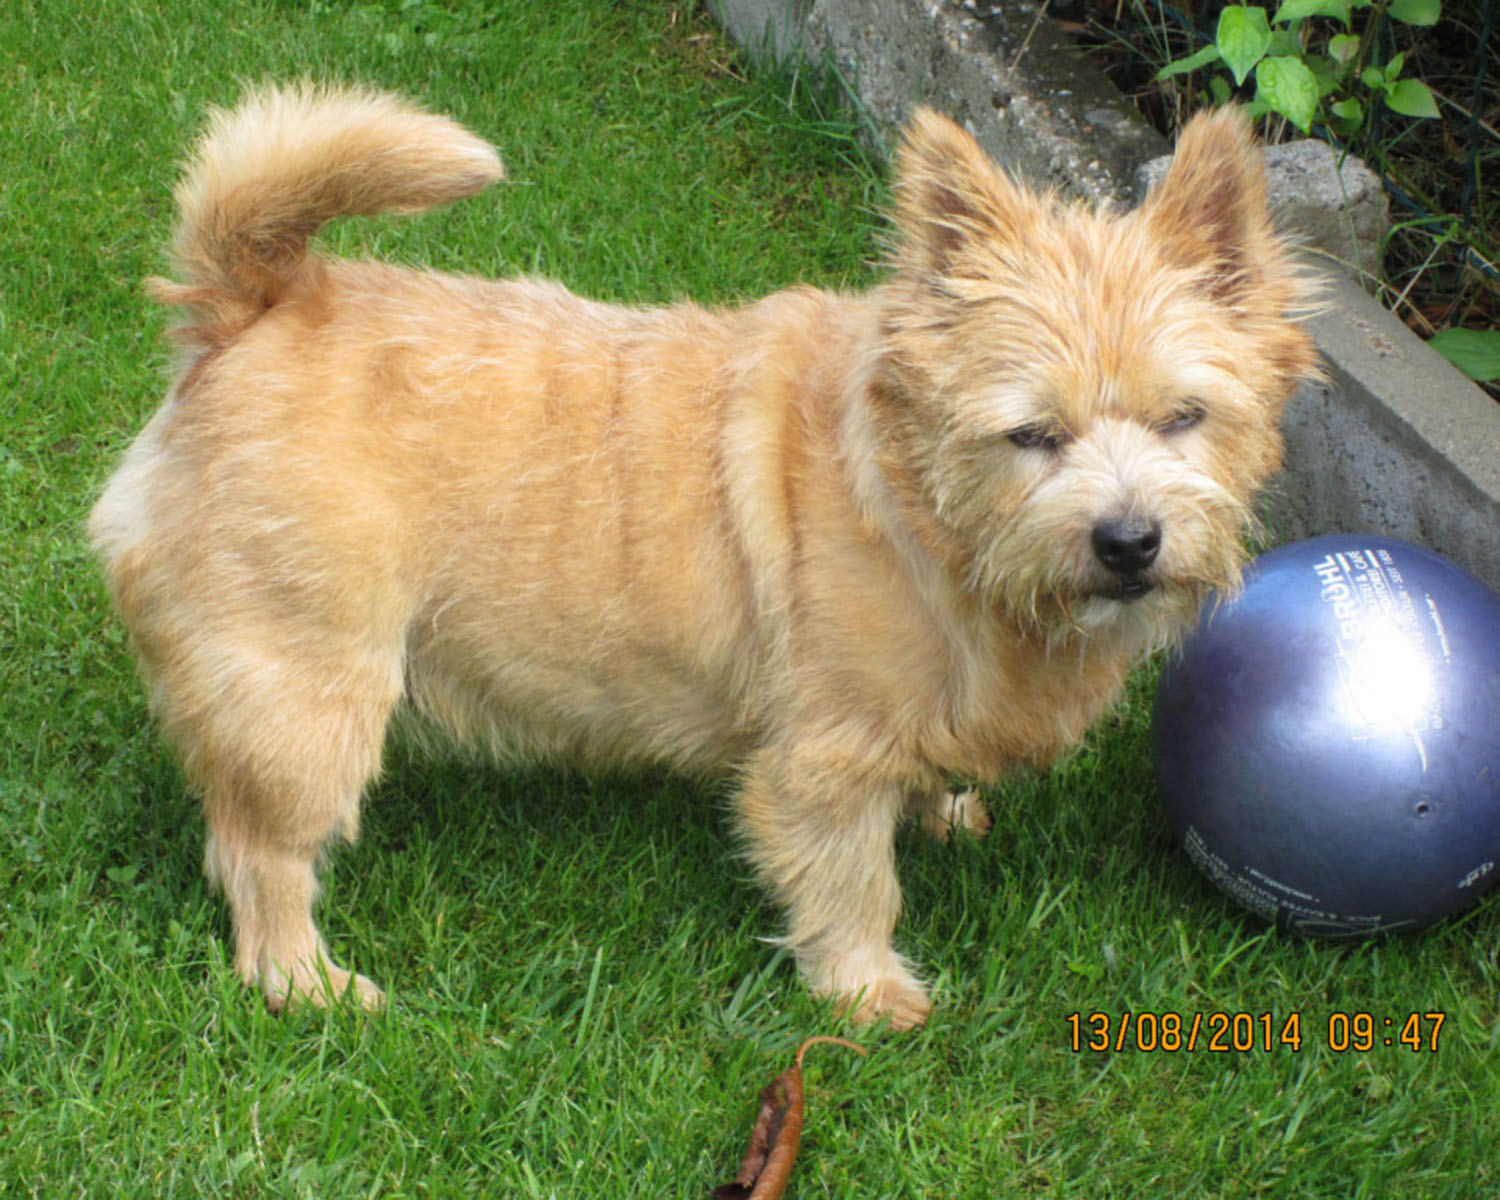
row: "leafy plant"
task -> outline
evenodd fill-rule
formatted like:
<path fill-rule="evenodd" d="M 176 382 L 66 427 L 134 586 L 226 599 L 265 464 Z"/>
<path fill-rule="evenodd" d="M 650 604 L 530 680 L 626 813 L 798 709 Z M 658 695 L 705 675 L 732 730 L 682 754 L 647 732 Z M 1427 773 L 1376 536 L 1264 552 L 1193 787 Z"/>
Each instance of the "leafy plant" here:
<path fill-rule="evenodd" d="M 1378 63 L 1380 29 L 1390 20 L 1413 26 L 1433 26 L 1441 14 L 1441 0 L 1284 0 L 1271 17 L 1261 5 L 1229 5 L 1221 11 L 1214 40 L 1187 57 L 1170 62 L 1157 73 L 1158 80 L 1221 65 L 1238 89 L 1253 77 L 1257 89 L 1248 106 L 1254 117 L 1276 112 L 1306 133 L 1317 120 L 1345 136 L 1363 127 L 1376 100 L 1394 112 L 1413 117 L 1437 117 L 1438 111 L 1432 92 L 1419 80 L 1402 76 L 1406 56 L 1399 52 Z M 1231 86 L 1224 74 L 1214 74 L 1208 84 L 1217 103 L 1230 98 Z"/>
<path fill-rule="evenodd" d="M 1442 0 L 1282 0 L 1275 6 L 1236 3 L 1221 9 L 1213 39 L 1193 53 L 1167 63 L 1154 74 L 1158 82 L 1205 71 L 1208 97 L 1220 104 L 1255 87 L 1246 107 L 1254 117 L 1276 114 L 1307 134 L 1316 123 L 1328 131 L 1329 139 L 1369 159 L 1421 212 L 1442 212 L 1444 201 L 1389 153 L 1391 140 L 1376 116 L 1381 109 L 1414 118 L 1438 118 L 1437 101 L 1425 82 L 1407 75 L 1407 53 L 1392 46 L 1395 29 L 1434 26 L 1442 15 Z M 1431 338 L 1430 345 L 1476 382 L 1492 384 L 1500 380 L 1500 331 L 1454 328 Z M 1479 224 L 1451 221 L 1416 271 L 1419 275 L 1446 244 L 1482 262 L 1494 262 L 1494 253 Z M 1399 297 L 1403 302 L 1412 288 L 1409 283 Z M 1438 323 L 1423 313 L 1423 324 Z"/>
<path fill-rule="evenodd" d="M 1500 382 L 1500 331 L 1454 327 L 1439 332 L 1429 340 L 1429 345 L 1440 353 L 1465 374 L 1477 382 Z"/>

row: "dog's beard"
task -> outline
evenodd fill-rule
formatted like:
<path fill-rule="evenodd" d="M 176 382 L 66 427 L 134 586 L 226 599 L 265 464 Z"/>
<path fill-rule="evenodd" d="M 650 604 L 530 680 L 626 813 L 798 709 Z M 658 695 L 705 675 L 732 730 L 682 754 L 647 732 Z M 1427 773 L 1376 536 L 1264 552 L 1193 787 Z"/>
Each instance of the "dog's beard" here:
<path fill-rule="evenodd" d="M 1037 606 L 1044 611 L 1050 607 L 1051 615 L 1038 618 L 1038 625 L 1052 645 L 1075 642 L 1107 643 L 1141 658 L 1176 643 L 1195 619 L 1211 588 L 1203 584 L 1159 583 L 1137 599 L 1122 599 L 1100 593 L 1070 598 L 1054 594 Z"/>
<path fill-rule="evenodd" d="M 1036 529 L 1025 513 L 997 528 L 973 560 L 967 585 L 990 605 L 1006 613 L 1017 627 L 1029 629 L 1051 643 L 1105 642 L 1134 654 L 1146 655 L 1175 643 L 1195 620 L 1204 603 L 1214 594 L 1231 594 L 1238 587 L 1247 539 L 1254 527 L 1247 512 L 1224 499 L 1222 506 L 1165 522 L 1166 536 L 1160 558 L 1148 569 L 1125 580 L 1109 572 L 1093 557 L 1085 532 L 1063 537 Z"/>

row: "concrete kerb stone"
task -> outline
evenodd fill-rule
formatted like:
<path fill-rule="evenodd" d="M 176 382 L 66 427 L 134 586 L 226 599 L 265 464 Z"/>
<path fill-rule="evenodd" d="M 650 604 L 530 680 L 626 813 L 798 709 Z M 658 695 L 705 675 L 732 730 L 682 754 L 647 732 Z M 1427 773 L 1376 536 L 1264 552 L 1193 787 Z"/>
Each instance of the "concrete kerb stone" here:
<path fill-rule="evenodd" d="M 1326 270 L 1322 309 L 1308 322 L 1327 363 L 1328 384 L 1303 387 L 1286 415 L 1287 461 L 1271 502 L 1270 525 L 1289 539 L 1337 530 L 1373 532 L 1415 540 L 1451 557 L 1500 590 L 1500 407 L 1363 292 L 1354 280 L 1386 229 L 1388 217 L 1377 179 L 1353 160 L 1337 161 L 1325 145 L 1300 143 L 1267 151 L 1273 209 L 1284 228 L 1355 274 Z M 710 6 L 732 37 L 752 53 L 834 64 L 867 114 L 890 129 L 899 128 L 915 104 L 928 103 L 963 123 L 995 158 L 1027 180 L 1099 203 L 1134 201 L 1168 148 L 1032 2 L 985 4 L 956 0 L 710 0 Z"/>
<path fill-rule="evenodd" d="M 1378 532 L 1422 543 L 1456 560 L 1500 591 L 1500 406 L 1424 343 L 1342 272 L 1325 273 L 1321 308 L 1308 322 L 1330 375 L 1327 386 L 1303 388 L 1288 409 L 1283 425 L 1287 442 L 1286 465 L 1272 505 L 1272 526 L 1291 537 L 1335 530 Z"/>

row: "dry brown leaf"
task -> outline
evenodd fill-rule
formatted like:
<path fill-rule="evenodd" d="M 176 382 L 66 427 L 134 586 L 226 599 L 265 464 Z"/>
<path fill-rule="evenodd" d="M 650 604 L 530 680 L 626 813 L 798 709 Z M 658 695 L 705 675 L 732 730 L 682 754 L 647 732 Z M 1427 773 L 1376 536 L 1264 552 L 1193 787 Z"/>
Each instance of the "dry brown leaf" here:
<path fill-rule="evenodd" d="M 710 1200 L 778 1200 L 785 1191 L 800 1143 L 804 1114 L 804 1095 L 801 1070 L 804 1053 L 811 1046 L 824 1043 L 837 1044 L 865 1056 L 867 1050 L 856 1044 L 833 1036 L 815 1036 L 804 1041 L 797 1051 L 794 1065 L 782 1073 L 761 1092 L 761 1101 L 746 1153 L 734 1181 L 714 1189 Z"/>

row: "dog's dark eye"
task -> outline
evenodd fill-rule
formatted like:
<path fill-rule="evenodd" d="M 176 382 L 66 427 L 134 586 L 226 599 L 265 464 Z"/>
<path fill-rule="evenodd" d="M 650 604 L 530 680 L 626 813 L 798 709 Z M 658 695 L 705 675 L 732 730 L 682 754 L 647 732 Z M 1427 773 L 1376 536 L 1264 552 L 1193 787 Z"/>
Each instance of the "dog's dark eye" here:
<path fill-rule="evenodd" d="M 1196 400 L 1191 400 L 1180 406 L 1171 416 L 1159 423 L 1157 427 L 1160 432 L 1169 434 L 1183 432 L 1195 427 L 1203 421 L 1206 415 L 1206 410 L 1202 403 Z"/>
<path fill-rule="evenodd" d="M 1054 428 L 1042 425 L 1032 425 L 1019 428 L 1008 433 L 1006 438 L 1014 445 L 1023 449 L 1039 449 L 1051 452 L 1059 450 L 1065 444 L 1065 437 Z"/>

